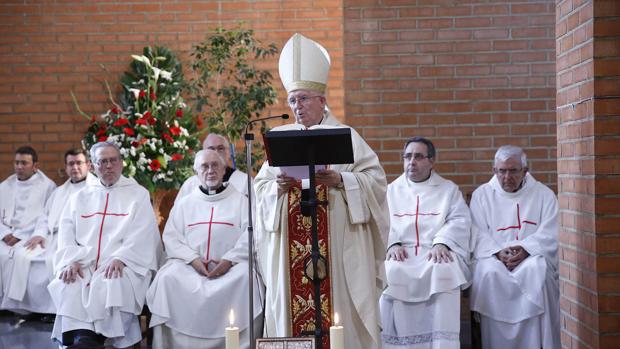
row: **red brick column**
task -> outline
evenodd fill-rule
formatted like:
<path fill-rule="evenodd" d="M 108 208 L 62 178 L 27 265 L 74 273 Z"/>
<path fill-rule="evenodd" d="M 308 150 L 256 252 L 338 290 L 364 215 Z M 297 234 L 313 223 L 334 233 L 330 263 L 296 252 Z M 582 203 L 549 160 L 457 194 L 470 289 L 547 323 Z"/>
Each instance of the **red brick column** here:
<path fill-rule="evenodd" d="M 620 31 L 620 0 L 558 0 L 556 8 L 557 85 L 558 151 L 558 173 L 561 227 L 560 236 L 560 271 L 562 344 L 564 348 L 617 348 L 620 344 L 620 220 L 620 177 Z"/>

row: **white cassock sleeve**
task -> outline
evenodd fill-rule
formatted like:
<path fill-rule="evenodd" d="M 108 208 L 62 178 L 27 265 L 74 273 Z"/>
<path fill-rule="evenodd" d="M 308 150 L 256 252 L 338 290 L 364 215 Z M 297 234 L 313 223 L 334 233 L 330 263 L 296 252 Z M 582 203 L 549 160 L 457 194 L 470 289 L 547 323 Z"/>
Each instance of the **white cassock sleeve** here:
<path fill-rule="evenodd" d="M 242 194 L 241 196 L 242 198 L 239 211 L 238 210 L 240 225 L 240 229 L 242 232 L 236 242 L 234 247 L 225 253 L 222 258 L 230 261 L 236 263 L 244 262 L 248 260 L 248 208 L 247 197 Z"/>
<path fill-rule="evenodd" d="M 471 214 L 460 191 L 456 188 L 451 194 L 449 211 L 444 224 L 438 231 L 433 241 L 433 245 L 440 243 L 446 245 L 453 251 L 463 257 L 465 261 L 469 261 L 470 250 L 471 228 Z"/>
<path fill-rule="evenodd" d="M 472 219 L 472 230 L 473 240 L 475 243 L 474 250 L 475 258 L 479 259 L 482 258 L 489 257 L 500 251 L 502 248 L 492 237 L 490 224 L 488 221 L 486 212 L 490 212 L 482 198 L 484 196 L 474 191 L 470 204 Z"/>
<path fill-rule="evenodd" d="M 117 258 L 132 269 L 135 272 L 142 276 L 146 275 L 155 263 L 155 252 L 158 248 L 160 242 L 156 218 L 150 200 L 148 191 L 144 190 L 140 192 L 144 197 L 134 199 L 138 202 L 135 206 L 136 210 L 132 218 L 132 229 L 126 229 L 123 239 L 123 245 L 111 254 L 111 258 Z"/>
<path fill-rule="evenodd" d="M 168 258 L 173 258 L 182 260 L 187 264 L 191 263 L 196 258 L 200 259 L 201 257 L 198 252 L 191 248 L 188 243 L 183 229 L 184 225 L 181 206 L 177 203 L 172 209 L 164 229 L 162 237 Z"/>
<path fill-rule="evenodd" d="M 542 210 L 540 219 L 540 223 L 535 233 L 526 237 L 516 244 L 520 245 L 531 255 L 540 255 L 551 262 L 555 261 L 558 249 L 557 243 L 558 235 L 558 204 L 555 195 L 550 189 L 544 187 L 538 194 L 536 198 L 532 198 L 532 200 L 542 200 Z"/>

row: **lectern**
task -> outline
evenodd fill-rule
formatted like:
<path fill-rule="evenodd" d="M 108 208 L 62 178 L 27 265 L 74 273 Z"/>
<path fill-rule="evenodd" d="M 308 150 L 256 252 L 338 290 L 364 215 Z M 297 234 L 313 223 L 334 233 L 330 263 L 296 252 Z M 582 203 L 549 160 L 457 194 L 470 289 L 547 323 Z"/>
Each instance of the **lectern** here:
<path fill-rule="evenodd" d="M 316 196 L 315 165 L 349 164 L 354 162 L 351 134 L 350 128 L 331 128 L 327 129 L 274 131 L 267 132 L 263 136 L 268 159 L 270 166 L 308 166 L 309 178 L 308 199 L 302 201 L 301 205 L 311 217 L 312 235 L 311 269 L 306 265 L 306 270 L 311 270 L 311 277 L 314 290 L 315 320 L 315 329 L 313 333 L 301 333 L 305 335 L 314 335 L 316 339 L 315 344 L 317 349 L 321 349 L 324 332 L 322 325 L 320 290 L 321 281 L 325 279 L 327 275 L 319 275 L 319 270 L 327 271 L 326 258 L 330 257 L 320 255 L 317 227 L 317 207 L 319 203 Z"/>

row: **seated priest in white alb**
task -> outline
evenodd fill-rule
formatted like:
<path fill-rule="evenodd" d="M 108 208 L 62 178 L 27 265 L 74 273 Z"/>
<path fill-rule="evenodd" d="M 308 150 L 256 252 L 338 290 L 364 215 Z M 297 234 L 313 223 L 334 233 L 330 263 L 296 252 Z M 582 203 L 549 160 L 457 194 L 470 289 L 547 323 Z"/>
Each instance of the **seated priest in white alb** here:
<path fill-rule="evenodd" d="M 61 212 L 71 195 L 84 188 L 87 179 L 96 180 L 90 172 L 91 165 L 86 152 L 82 149 L 71 149 L 65 153 L 65 173 L 69 179 L 61 186 L 55 189 L 45 204 L 44 214 L 39 216 L 32 236 L 14 256 L 16 266 L 20 264 L 28 279 L 28 287 L 21 287 L 19 294 L 22 300 L 9 297 L 3 297 L 2 307 L 9 309 L 27 308 L 29 304 L 42 302 L 55 313 L 55 308 L 46 287 L 53 278 L 53 258 L 56 252 L 58 224 Z M 37 251 L 42 251 L 36 257 L 27 259 L 27 255 Z"/>
<path fill-rule="evenodd" d="M 233 159 L 231 156 L 231 149 L 229 141 L 224 136 L 214 133 L 210 133 L 203 142 L 203 150 L 212 150 L 217 152 L 227 163 L 225 170 L 223 181 L 229 185 L 231 185 L 242 194 L 247 196 L 248 191 L 247 182 L 247 173 L 229 166 L 228 164 L 229 160 Z M 178 203 L 181 198 L 193 192 L 201 183 L 198 175 L 193 175 L 184 182 L 179 191 L 175 199 L 175 204 Z"/>
<path fill-rule="evenodd" d="M 451 181 L 443 178 L 433 170 L 436 154 L 435 147 L 430 140 L 415 136 L 407 141 L 404 148 L 404 173 L 388 186 L 387 197 L 391 216 L 387 259 L 385 263 L 388 286 L 380 300 L 383 348 L 460 348 L 459 334 L 460 330 L 460 290 L 469 286 L 471 275 L 468 264 L 470 251 L 471 219 L 469 210 L 457 185 Z"/>
<path fill-rule="evenodd" d="M 248 276 L 248 208 L 247 197 L 238 192 L 233 185 L 226 186 L 222 183 L 227 162 L 214 150 L 204 150 L 197 153 L 194 166 L 200 182 L 191 192 L 174 205 L 163 233 L 163 239 L 168 258 L 166 263 L 157 274 L 147 294 L 147 304 L 152 314 L 151 325 L 154 329 L 154 348 L 209 348 L 216 349 L 225 347 L 225 327 L 229 326 L 229 311 L 234 310 L 234 325 L 241 330 L 241 348 L 250 348 L 247 328 L 251 325 L 249 321 Z M 254 324 L 256 333 L 260 333 L 262 322 L 260 293 L 257 277 L 253 274 L 254 286 Z"/>
<path fill-rule="evenodd" d="M 48 289 L 57 308 L 57 314 L 52 334 L 53 338 L 69 348 L 102 348 L 109 345 L 120 348 L 129 346 L 141 341 L 141 331 L 137 315 L 141 313 L 152 274 L 156 269 L 156 251 L 160 244 L 159 234 L 148 191 L 132 179 L 122 176 L 123 163 L 119 149 L 114 143 L 100 142 L 92 146 L 90 153 L 98 180 L 86 183 L 85 187 L 70 198 L 60 217 L 57 249 L 54 268 L 56 278 L 49 284 Z"/>
<path fill-rule="evenodd" d="M 31 146 L 24 146 L 17 149 L 15 154 L 14 167 L 15 173 L 0 184 L 0 236 L 2 240 L 0 244 L 0 288 L 2 297 L 0 309 L 13 311 L 20 314 L 36 313 L 45 314 L 55 313 L 55 308 L 46 288 L 49 281 L 44 262 L 44 249 L 40 247 L 29 249 L 23 247 L 32 236 L 38 219 L 45 215 L 45 205 L 46 201 L 56 186 L 38 167 L 38 157 L 36 152 Z M 31 263 L 36 260 L 43 263 Z"/>
<path fill-rule="evenodd" d="M 514 146 L 501 146 L 496 153 L 493 168 L 494 175 L 489 182 L 484 184 L 474 191 L 470 205 L 473 219 L 473 232 L 477 238 L 474 251 L 473 280 L 471 299 L 471 309 L 480 315 L 482 342 L 483 348 L 536 348 L 553 349 L 560 348 L 559 293 L 557 245 L 558 225 L 558 206 L 556 196 L 548 187 L 534 179 L 528 172 L 526 155 L 521 148 Z"/>

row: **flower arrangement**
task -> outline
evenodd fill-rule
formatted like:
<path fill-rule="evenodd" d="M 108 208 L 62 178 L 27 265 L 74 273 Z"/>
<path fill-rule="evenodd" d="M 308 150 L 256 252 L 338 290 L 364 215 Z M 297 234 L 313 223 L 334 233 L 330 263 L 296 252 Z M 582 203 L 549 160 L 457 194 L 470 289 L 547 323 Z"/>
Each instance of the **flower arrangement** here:
<path fill-rule="evenodd" d="M 106 141 L 113 142 L 119 146 L 124 164 L 123 174 L 133 178 L 151 192 L 161 189 L 177 189 L 192 173 L 194 150 L 199 148 L 199 142 L 201 120 L 193 118 L 180 93 L 184 87 L 183 74 L 180 64 L 169 50 L 159 47 L 145 47 L 142 55 L 132 55 L 131 72 L 126 72 L 121 80 L 124 92 L 120 104 L 114 101 L 107 84 L 110 100 L 113 106 L 103 114 L 98 116 L 89 116 L 81 111 L 74 96 L 74 101 L 79 112 L 89 120 L 89 126 L 82 141 L 84 149 L 88 149 L 97 142 Z"/>

